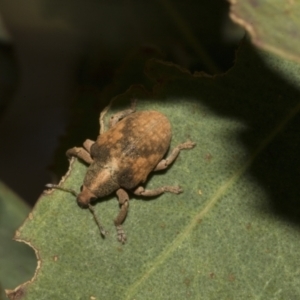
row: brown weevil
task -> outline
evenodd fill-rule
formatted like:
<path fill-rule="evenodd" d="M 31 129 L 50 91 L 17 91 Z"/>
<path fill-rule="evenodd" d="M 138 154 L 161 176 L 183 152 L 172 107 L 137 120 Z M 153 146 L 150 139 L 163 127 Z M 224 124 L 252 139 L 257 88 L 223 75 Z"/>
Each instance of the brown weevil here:
<path fill-rule="evenodd" d="M 151 190 L 144 189 L 140 184 L 144 183 L 151 172 L 166 169 L 176 158 L 182 149 L 190 149 L 196 146 L 194 142 L 188 141 L 179 145 L 172 150 L 167 158 L 163 158 L 169 148 L 171 140 L 171 125 L 166 116 L 157 111 L 135 111 L 136 101 L 134 100 L 131 105 L 131 108 L 117 113 L 110 118 L 109 129 L 105 132 L 103 119 L 111 104 L 106 107 L 100 115 L 100 133 L 95 142 L 88 139 L 83 144 L 83 148 L 74 147 L 65 152 L 68 157 L 76 156 L 89 164 L 80 193 L 78 194 L 72 190 L 65 189 L 58 186 L 49 184 L 47 187 L 52 188 L 57 188 L 69 191 L 76 195 L 78 204 L 82 207 L 88 207 L 93 214 L 95 214 L 90 203 L 97 199 L 116 192 L 120 206 L 120 212 L 114 221 L 117 231 L 118 239 L 121 243 L 125 243 L 126 237 L 122 224 L 126 217 L 129 205 L 129 197 L 126 190 L 131 190 L 135 195 L 150 196 L 156 196 L 165 192 L 169 192 L 177 194 L 183 191 L 179 186 L 165 186 Z M 95 215 L 93 216 L 99 227 L 102 235 L 105 235 L 105 231 L 97 219 Z"/>

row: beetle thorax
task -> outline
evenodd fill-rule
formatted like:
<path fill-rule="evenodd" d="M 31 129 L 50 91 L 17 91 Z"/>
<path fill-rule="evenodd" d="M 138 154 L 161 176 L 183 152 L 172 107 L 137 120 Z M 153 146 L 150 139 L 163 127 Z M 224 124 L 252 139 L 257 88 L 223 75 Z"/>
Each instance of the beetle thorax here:
<path fill-rule="evenodd" d="M 119 186 L 114 177 L 114 168 L 111 166 L 100 167 L 96 163 L 92 163 L 89 167 L 86 174 L 84 182 L 84 186 L 93 194 L 94 194 L 94 197 L 99 198 L 106 196 L 112 193 L 117 190 Z"/>

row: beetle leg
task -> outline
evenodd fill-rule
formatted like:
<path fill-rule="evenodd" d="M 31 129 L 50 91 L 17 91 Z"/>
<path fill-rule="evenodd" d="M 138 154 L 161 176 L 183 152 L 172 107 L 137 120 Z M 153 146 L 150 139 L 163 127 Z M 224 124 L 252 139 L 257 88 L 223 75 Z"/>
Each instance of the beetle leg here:
<path fill-rule="evenodd" d="M 129 197 L 126 191 L 125 190 L 120 188 L 116 192 L 118 199 L 119 203 L 121 207 L 120 211 L 117 217 L 115 218 L 114 223 L 116 227 L 117 231 L 118 239 L 120 242 L 124 244 L 126 240 L 126 236 L 124 231 L 122 227 L 122 224 L 125 219 L 127 215 L 129 204 Z"/>
<path fill-rule="evenodd" d="M 74 147 L 68 150 L 67 150 L 66 154 L 69 158 L 73 156 L 77 157 L 81 159 L 85 162 L 89 164 L 90 164 L 94 161 L 93 160 L 90 155 L 88 151 L 81 147 Z"/>
<path fill-rule="evenodd" d="M 190 149 L 192 148 L 197 144 L 191 141 L 187 141 L 187 142 L 180 144 L 172 150 L 168 157 L 167 158 L 160 161 L 155 168 L 154 171 L 157 171 L 165 169 L 171 164 L 172 164 L 179 154 L 181 150 L 186 149 Z"/>
<path fill-rule="evenodd" d="M 90 153 L 90 149 L 91 147 L 95 142 L 89 139 L 85 140 L 85 142 L 83 143 L 83 147 Z"/>
<path fill-rule="evenodd" d="M 89 164 L 90 164 L 94 161 L 93 160 L 90 155 L 90 149 L 91 147 L 94 143 L 94 141 L 88 139 L 83 143 L 83 147 L 85 148 L 79 147 L 74 147 L 68 150 L 67 150 L 66 154 L 69 158 L 73 156 L 77 157 L 81 159 L 85 162 Z"/>
<path fill-rule="evenodd" d="M 164 192 L 168 192 L 178 194 L 182 192 L 183 191 L 180 186 L 165 186 L 158 188 L 150 190 L 144 189 L 144 187 L 140 186 L 134 190 L 133 193 L 137 195 L 147 196 L 150 197 L 157 196 L 164 193 Z"/>
<path fill-rule="evenodd" d="M 131 102 L 131 106 L 130 108 L 119 112 L 111 116 L 109 123 L 109 128 L 113 127 L 116 123 L 130 114 L 136 111 L 136 99 L 132 99 Z"/>

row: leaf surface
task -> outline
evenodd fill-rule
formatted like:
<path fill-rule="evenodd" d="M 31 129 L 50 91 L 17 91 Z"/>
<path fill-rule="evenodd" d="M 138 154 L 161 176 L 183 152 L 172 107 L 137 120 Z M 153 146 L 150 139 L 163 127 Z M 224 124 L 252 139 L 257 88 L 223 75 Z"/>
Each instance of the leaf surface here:
<path fill-rule="evenodd" d="M 17 243 L 12 240 L 15 232 L 25 219 L 31 209 L 14 193 L 2 182 L 0 182 L 0 262 L 0 299 L 5 299 L 4 288 L 12 289 L 17 285 L 27 280 L 30 280 L 36 267 L 36 257 L 33 250 L 23 243 Z"/>
<path fill-rule="evenodd" d="M 113 194 L 94 205 L 96 212 L 109 234 L 105 239 L 101 238 L 92 216 L 87 210 L 79 209 L 72 194 L 57 190 L 45 193 L 40 199 L 30 217 L 21 229 L 18 237 L 35 247 L 39 256 L 39 268 L 33 282 L 22 287 L 25 299 L 253 299 L 295 299 L 300 295 L 299 278 L 300 271 L 299 197 L 299 133 L 299 65 L 290 62 L 265 52 L 256 53 L 245 40 L 238 53 L 236 65 L 224 76 L 210 77 L 199 74 L 192 75 L 172 64 L 150 59 L 146 65 L 145 72 L 153 82 L 152 97 L 138 101 L 138 110 L 148 109 L 161 111 L 170 119 L 173 129 L 172 147 L 189 139 L 197 143 L 196 149 L 182 151 L 178 159 L 167 171 L 150 176 L 147 188 L 180 184 L 185 191 L 180 195 L 166 194 L 151 200 L 131 196 L 129 215 L 123 225 L 129 241 L 124 245 L 117 243 L 113 220 L 119 210 L 116 198 Z M 86 165 L 74 159 L 62 186 L 79 190 L 86 170 Z M 136 92 L 134 86 L 118 98 L 122 100 L 130 99 Z"/>

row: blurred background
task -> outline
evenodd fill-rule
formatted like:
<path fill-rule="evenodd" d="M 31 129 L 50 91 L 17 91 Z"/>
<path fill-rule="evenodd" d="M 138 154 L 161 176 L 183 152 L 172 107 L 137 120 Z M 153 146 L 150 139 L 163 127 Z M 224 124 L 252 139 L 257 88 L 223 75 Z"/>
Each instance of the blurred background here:
<path fill-rule="evenodd" d="M 225 1 L 167 0 L 145 1 L 121 0 L 71 0 L 33 0 L 21 1 L 1 0 L 0 5 L 0 160 L 0 179 L 19 195 L 28 203 L 33 205 L 43 190 L 46 183 L 56 181 L 66 172 L 68 165 L 64 152 L 70 147 L 81 144 L 85 138 L 95 139 L 99 128 L 96 116 L 109 100 L 99 96 L 104 89 L 112 85 L 120 69 L 129 58 L 140 55 L 144 59 L 154 56 L 164 60 L 173 62 L 191 71 L 205 72 L 212 75 L 226 72 L 233 64 L 237 46 L 244 34 L 243 30 L 229 20 L 229 4 Z M 95 120 L 90 124 L 85 124 L 80 110 L 90 114 L 86 117 Z M 132 85 L 139 82 L 134 73 L 128 80 Z M 76 132 L 76 138 L 69 138 L 69 132 Z M 89 131 L 88 136 L 84 127 Z"/>

